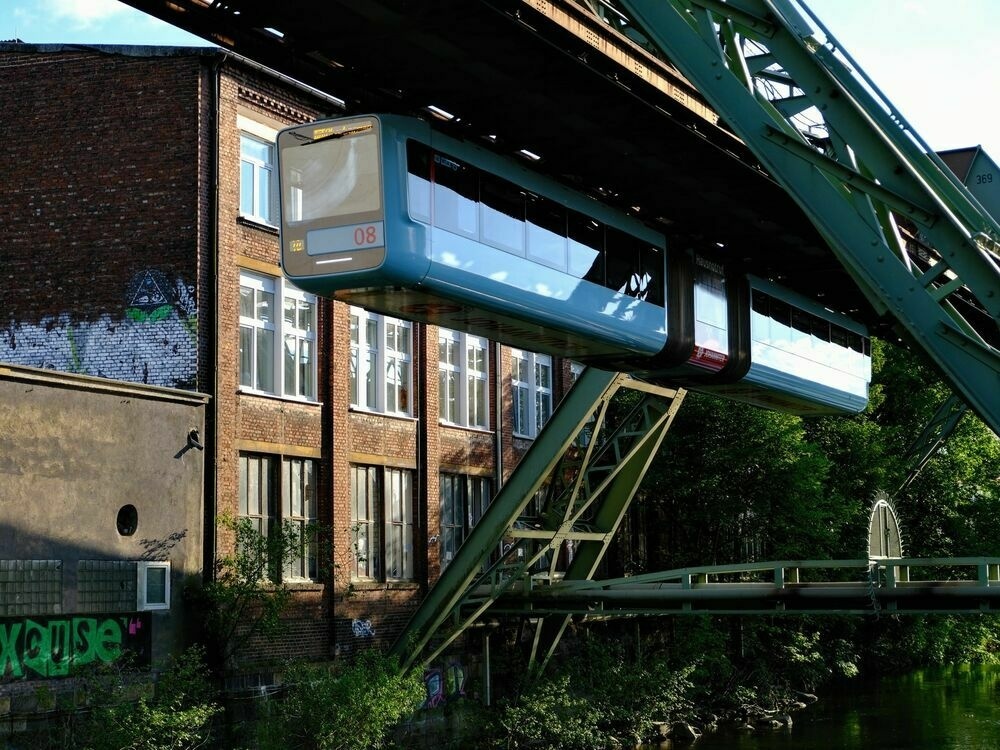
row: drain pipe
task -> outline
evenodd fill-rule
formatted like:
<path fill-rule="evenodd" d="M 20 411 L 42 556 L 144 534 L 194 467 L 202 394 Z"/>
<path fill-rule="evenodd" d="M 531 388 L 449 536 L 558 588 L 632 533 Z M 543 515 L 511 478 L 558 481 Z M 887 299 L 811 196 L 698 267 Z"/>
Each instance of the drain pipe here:
<path fill-rule="evenodd" d="M 209 525 L 203 540 L 203 579 L 207 582 L 213 580 L 215 575 L 215 560 L 218 542 L 217 534 L 218 473 L 219 395 L 220 391 L 219 374 L 219 277 L 219 213 L 221 201 L 219 196 L 221 139 L 221 70 L 229 55 L 224 52 L 218 56 L 210 67 L 210 88 L 213 101 L 209 109 L 214 137 L 207 139 L 214 189 L 208 191 L 209 198 L 208 215 L 209 220 L 210 286 L 212 290 L 208 303 L 211 307 L 208 317 L 209 325 L 212 388 L 211 423 L 207 430 L 206 471 L 210 481 L 206 482 L 204 522 Z"/>

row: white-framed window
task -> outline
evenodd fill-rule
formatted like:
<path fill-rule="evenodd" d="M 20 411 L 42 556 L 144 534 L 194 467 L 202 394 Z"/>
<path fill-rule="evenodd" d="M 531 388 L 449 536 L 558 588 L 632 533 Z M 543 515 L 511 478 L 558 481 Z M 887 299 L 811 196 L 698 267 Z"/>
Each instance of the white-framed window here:
<path fill-rule="evenodd" d="M 240 453 L 239 458 L 239 517 L 250 519 L 253 528 L 263 536 L 270 536 L 276 525 L 291 526 L 298 536 L 299 544 L 295 553 L 283 561 L 269 560 L 268 577 L 275 582 L 282 580 L 318 580 L 318 552 L 314 530 L 317 521 L 316 462 L 311 459 L 260 454 Z"/>
<path fill-rule="evenodd" d="M 138 561 L 137 566 L 137 607 L 138 611 L 155 610 L 166 610 L 170 608 L 170 581 L 171 563 L 167 561 Z"/>
<path fill-rule="evenodd" d="M 487 428 L 489 423 L 488 339 L 441 328 L 439 335 L 439 408 L 440 419 L 445 422 L 468 427 Z"/>
<path fill-rule="evenodd" d="M 439 539 L 441 568 L 444 569 L 452 560 L 471 530 L 480 520 L 492 497 L 492 480 L 488 477 L 441 473 L 440 478 L 440 532 Z"/>
<path fill-rule="evenodd" d="M 247 390 L 315 401 L 317 395 L 316 383 L 317 311 L 316 297 L 300 290 L 284 279 L 245 272 L 240 273 L 240 385 Z"/>
<path fill-rule="evenodd" d="M 351 465 L 351 515 L 354 558 L 351 574 L 353 580 L 394 581 L 413 579 L 415 558 L 414 545 L 415 516 L 413 490 L 413 473 L 408 470 L 377 466 Z"/>
<path fill-rule="evenodd" d="M 275 165 L 275 151 L 274 134 L 267 138 L 267 131 L 261 126 L 253 127 L 254 133 L 240 131 L 240 215 L 255 221 L 274 226 L 277 222 L 277 183 Z M 249 123 L 241 118 L 241 126 L 252 127 Z"/>
<path fill-rule="evenodd" d="M 351 307 L 350 312 L 350 342 L 349 375 L 352 407 L 389 414 L 412 415 L 412 325 L 408 322 L 369 312 L 361 308 Z"/>
<path fill-rule="evenodd" d="M 298 548 L 285 562 L 283 573 L 283 580 L 318 580 L 318 547 L 314 529 L 317 519 L 316 476 L 315 460 L 287 457 L 282 459 L 282 510 L 281 519 L 284 524 L 293 526 L 298 538 Z"/>
<path fill-rule="evenodd" d="M 513 433 L 520 437 L 534 438 L 551 416 L 553 400 L 553 368 L 551 356 L 516 349 L 511 351 L 512 361 L 513 423 Z"/>

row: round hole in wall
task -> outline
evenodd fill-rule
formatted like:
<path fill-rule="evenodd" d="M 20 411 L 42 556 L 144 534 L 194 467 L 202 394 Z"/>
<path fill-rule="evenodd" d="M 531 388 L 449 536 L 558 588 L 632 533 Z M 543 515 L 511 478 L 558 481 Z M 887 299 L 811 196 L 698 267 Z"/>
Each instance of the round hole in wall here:
<path fill-rule="evenodd" d="M 120 508 L 118 512 L 116 522 L 118 533 L 123 536 L 130 536 L 134 534 L 137 529 L 138 519 L 137 509 L 131 504 L 126 504 Z"/>

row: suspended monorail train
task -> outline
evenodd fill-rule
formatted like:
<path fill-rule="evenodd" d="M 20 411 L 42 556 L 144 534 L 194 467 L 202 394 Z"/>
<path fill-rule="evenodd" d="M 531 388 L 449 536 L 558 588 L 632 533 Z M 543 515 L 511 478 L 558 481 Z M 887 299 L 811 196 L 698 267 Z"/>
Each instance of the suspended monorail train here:
<path fill-rule="evenodd" d="M 766 280 L 737 274 L 690 248 L 673 247 L 662 232 L 490 150 L 437 132 L 426 121 L 395 115 L 367 115 L 317 122 L 285 129 L 278 134 L 282 267 L 286 276 L 302 289 L 394 316 L 476 333 L 506 344 L 565 357 L 608 370 L 629 372 L 642 379 L 684 386 L 786 412 L 806 415 L 855 413 L 866 407 L 871 370 L 869 342 L 864 326 Z"/>

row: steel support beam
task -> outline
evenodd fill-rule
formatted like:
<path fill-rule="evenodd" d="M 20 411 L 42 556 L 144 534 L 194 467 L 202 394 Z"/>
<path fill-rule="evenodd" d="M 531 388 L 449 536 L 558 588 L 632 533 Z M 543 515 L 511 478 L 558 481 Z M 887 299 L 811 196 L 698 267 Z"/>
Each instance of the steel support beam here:
<path fill-rule="evenodd" d="M 604 552 L 644 473 L 685 393 L 632 380 L 626 375 L 587 368 L 557 408 L 550 419 L 412 617 L 392 648 L 405 670 L 430 660 L 489 610 L 498 597 L 514 585 L 529 586 L 541 560 L 554 560 L 567 543 L 598 546 Z M 517 530 L 517 520 L 543 487 L 547 487 L 548 500 L 542 523 L 534 529 Z M 638 405 L 618 418 L 611 401 L 621 390 L 638 391 Z"/>
<path fill-rule="evenodd" d="M 1000 270 L 995 249 L 1000 227 L 922 141 L 816 19 L 806 20 L 804 8 L 789 0 L 664 0 L 660 2 L 618 0 L 617 4 L 702 93 L 808 215 L 876 308 L 888 310 L 937 366 L 950 384 L 994 432 L 1000 433 L 1000 352 L 973 332 L 948 299 L 961 288 L 994 322 L 1000 319 Z M 931 270 L 922 274 L 909 261 L 887 219 L 891 208 L 916 225 L 941 256 Z M 773 93 L 773 77 L 779 74 L 796 97 L 807 97 L 827 129 L 824 146 L 781 113 L 781 97 Z M 753 58 L 763 55 L 774 64 L 767 68 L 768 82 Z M 721 39 L 739 40 L 739 49 L 725 49 Z M 822 29 L 828 41 L 822 44 L 812 26 Z M 748 82 L 747 71 L 759 70 Z"/>

